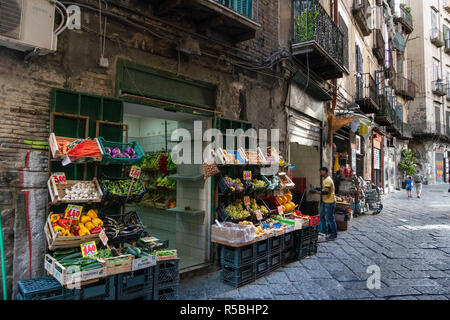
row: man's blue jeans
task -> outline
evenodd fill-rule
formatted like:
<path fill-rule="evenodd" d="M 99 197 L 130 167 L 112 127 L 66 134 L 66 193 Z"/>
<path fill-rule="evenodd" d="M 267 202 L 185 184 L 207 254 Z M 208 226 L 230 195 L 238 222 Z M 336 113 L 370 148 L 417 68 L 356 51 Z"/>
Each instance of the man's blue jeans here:
<path fill-rule="evenodd" d="M 336 203 L 322 203 L 321 206 L 320 213 L 320 217 L 319 232 L 326 234 L 328 234 L 328 226 L 330 226 L 331 230 L 331 235 L 333 236 L 337 236 L 337 227 L 334 215 Z"/>

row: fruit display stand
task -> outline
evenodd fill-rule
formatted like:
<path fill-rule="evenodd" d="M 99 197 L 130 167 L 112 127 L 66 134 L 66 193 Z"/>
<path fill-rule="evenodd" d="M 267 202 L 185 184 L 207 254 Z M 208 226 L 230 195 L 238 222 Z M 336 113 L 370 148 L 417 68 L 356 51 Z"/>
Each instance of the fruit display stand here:
<path fill-rule="evenodd" d="M 223 151 L 217 153 L 223 155 L 222 160 L 218 165 L 220 172 L 215 179 L 215 193 L 216 223 L 212 227 L 212 242 L 218 246 L 221 266 L 221 280 L 231 286 L 238 287 L 250 283 L 276 269 L 286 264 L 317 252 L 318 222 L 316 218 L 292 216 L 299 205 L 292 202 L 292 195 L 289 190 L 296 186 L 283 170 L 286 166 L 276 152 L 277 157 L 264 155 L 260 149 L 257 153 L 245 152 L 247 161 L 253 159 L 253 163 L 244 163 L 237 161 L 233 164 L 230 156 Z M 262 175 L 262 168 L 269 166 L 275 158 L 280 164 L 279 171 L 271 175 Z"/>

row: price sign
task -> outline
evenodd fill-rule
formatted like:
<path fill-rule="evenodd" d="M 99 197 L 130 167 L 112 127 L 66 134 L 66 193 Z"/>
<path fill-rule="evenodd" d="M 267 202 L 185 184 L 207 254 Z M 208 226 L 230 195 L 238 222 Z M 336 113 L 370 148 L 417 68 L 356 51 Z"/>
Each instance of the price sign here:
<path fill-rule="evenodd" d="M 278 210 L 278 214 L 282 215 L 283 213 L 283 211 L 282 206 L 278 206 L 277 208 Z"/>
<path fill-rule="evenodd" d="M 57 173 L 53 173 L 52 176 L 56 184 L 67 184 L 67 182 L 66 177 L 64 172 L 61 172 Z"/>
<path fill-rule="evenodd" d="M 250 171 L 244 171 L 243 174 L 243 179 L 246 180 L 251 180 L 252 174 L 252 172 Z"/>
<path fill-rule="evenodd" d="M 97 249 L 95 241 L 91 241 L 91 242 L 84 243 L 80 245 L 82 254 L 83 258 L 84 257 L 94 256 L 97 255 Z"/>
<path fill-rule="evenodd" d="M 244 201 L 244 205 L 247 206 L 250 204 L 250 197 L 248 196 L 244 196 L 243 201 Z"/>
<path fill-rule="evenodd" d="M 62 165 L 65 166 L 71 163 L 71 160 L 67 154 L 62 161 Z"/>
<path fill-rule="evenodd" d="M 108 242 L 108 238 L 104 230 L 102 228 L 102 230 L 99 235 L 100 239 L 102 242 L 104 246 L 106 246 Z"/>
<path fill-rule="evenodd" d="M 72 205 L 68 205 L 65 211 L 65 218 L 68 219 L 78 220 L 80 218 L 83 208 L 82 206 Z"/>
<path fill-rule="evenodd" d="M 131 168 L 129 176 L 135 179 L 139 179 L 139 178 L 141 174 L 141 170 L 140 168 L 136 166 L 132 166 L 132 168 Z"/>
<path fill-rule="evenodd" d="M 263 216 L 260 210 L 256 210 L 258 211 L 255 211 L 255 213 L 257 220 L 262 220 L 263 218 Z"/>

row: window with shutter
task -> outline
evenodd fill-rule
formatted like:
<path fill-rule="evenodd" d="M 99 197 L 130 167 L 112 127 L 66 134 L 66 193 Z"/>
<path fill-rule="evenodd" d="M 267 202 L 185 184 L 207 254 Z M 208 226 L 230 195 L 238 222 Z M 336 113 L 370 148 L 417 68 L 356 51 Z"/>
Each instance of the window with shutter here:
<path fill-rule="evenodd" d="M 344 56 L 344 65 L 347 69 L 348 71 L 349 67 L 349 45 L 348 28 L 343 19 L 341 15 L 339 15 L 339 26 L 344 36 L 344 46 L 343 50 Z"/>
<path fill-rule="evenodd" d="M 363 60 L 362 53 L 360 48 L 357 44 L 355 45 L 356 51 L 356 61 L 357 81 L 357 95 L 359 99 L 360 99 L 364 98 L 364 94 L 363 90 L 364 90 L 363 69 Z"/>

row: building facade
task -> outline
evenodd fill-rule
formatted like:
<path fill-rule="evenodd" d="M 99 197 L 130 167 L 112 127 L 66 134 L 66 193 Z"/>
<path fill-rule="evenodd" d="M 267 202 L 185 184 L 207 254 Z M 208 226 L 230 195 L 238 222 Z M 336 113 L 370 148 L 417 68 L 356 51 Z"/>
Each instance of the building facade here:
<path fill-rule="evenodd" d="M 410 2 L 415 28 L 407 45 L 411 62 L 413 79 L 418 85 L 418 91 L 416 99 L 409 107 L 409 120 L 413 126 L 414 138 L 411 143 L 411 147 L 428 183 L 441 183 L 449 181 L 448 170 L 448 160 L 449 140 L 450 98 L 448 94 L 450 74 L 450 46 L 449 42 L 450 12 L 450 6 L 448 1 L 440 1 L 436 0 L 426 1 L 412 0 Z"/>

